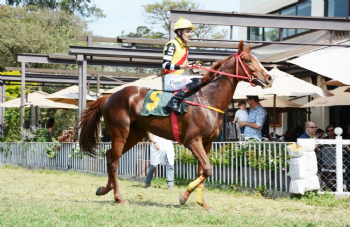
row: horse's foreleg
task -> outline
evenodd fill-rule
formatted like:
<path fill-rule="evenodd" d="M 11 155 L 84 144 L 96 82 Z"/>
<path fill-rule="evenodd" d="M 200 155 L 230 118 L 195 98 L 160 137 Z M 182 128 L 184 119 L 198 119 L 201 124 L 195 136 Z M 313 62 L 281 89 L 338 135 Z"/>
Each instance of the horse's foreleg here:
<path fill-rule="evenodd" d="M 201 185 L 200 194 L 199 199 L 200 197 L 200 204 L 203 208 L 208 209 L 211 207 L 206 204 L 205 205 L 202 194 L 204 186 L 204 182 L 206 178 L 208 178 L 211 174 L 212 168 L 209 162 L 209 157 L 206 153 L 206 149 L 204 149 L 201 143 L 197 142 L 194 143 L 189 145 L 188 147 L 192 152 L 197 159 L 199 163 L 199 168 L 198 173 L 199 177 L 197 179 L 190 183 L 186 191 L 186 192 L 180 194 L 179 197 L 179 201 L 181 205 L 184 205 L 188 199 L 190 195 L 197 187 Z M 197 198 L 197 203 L 198 201 L 198 196 Z M 211 143 L 210 146 L 211 148 Z"/>
<path fill-rule="evenodd" d="M 205 203 L 203 196 L 203 193 L 205 185 L 205 181 L 206 180 L 202 181 L 198 187 L 197 191 L 197 195 L 196 199 L 197 203 L 203 207 L 205 209 L 211 210 L 211 207 Z M 210 150 L 212 146 L 212 143 L 211 143 L 204 145 L 204 148 L 206 152 L 207 157 L 209 157 L 210 153 Z M 203 168 L 199 163 L 198 170 L 198 176 L 201 176 L 203 173 Z"/>

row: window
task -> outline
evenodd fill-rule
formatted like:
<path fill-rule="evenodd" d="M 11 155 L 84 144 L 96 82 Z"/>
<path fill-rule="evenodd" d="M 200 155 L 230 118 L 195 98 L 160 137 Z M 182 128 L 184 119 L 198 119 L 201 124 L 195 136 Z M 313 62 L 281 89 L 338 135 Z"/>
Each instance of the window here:
<path fill-rule="evenodd" d="M 276 113 L 276 123 L 275 121 L 276 127 L 281 127 L 282 125 L 282 113 Z M 273 121 L 273 114 L 269 112 L 269 126 L 272 127 L 273 127 L 274 122 Z"/>
<path fill-rule="evenodd" d="M 288 15 L 295 16 L 296 14 L 296 6 L 289 8 L 285 10 L 281 11 L 281 15 Z M 283 29 L 283 38 L 285 38 L 296 34 L 296 29 Z"/>
<path fill-rule="evenodd" d="M 348 0 L 328 0 L 328 17 L 347 17 L 348 15 L 348 8 L 349 8 L 348 4 Z"/>
<path fill-rule="evenodd" d="M 262 41 L 263 39 L 263 28 L 256 27 L 252 27 L 250 29 L 249 27 L 249 32 L 250 38 L 248 39 L 252 40 L 257 41 Z"/>
<path fill-rule="evenodd" d="M 258 41 L 272 41 L 279 40 L 279 29 L 277 28 L 263 28 L 252 27 L 248 28 L 249 39 L 251 40 Z M 298 3 L 286 8 L 284 8 L 280 10 L 272 12 L 271 14 L 275 14 L 299 16 L 311 16 L 311 0 L 307 0 L 300 3 Z M 308 31 L 309 30 L 303 29 L 283 29 L 283 38 L 285 38 L 298 34 Z M 331 1 L 339 1 L 337 0 L 328 0 Z M 347 0 L 340 0 L 343 1 L 349 1 Z"/>
<path fill-rule="evenodd" d="M 302 4 L 298 5 L 297 6 L 297 15 L 300 16 L 311 16 L 311 1 L 309 0 L 308 1 Z"/>

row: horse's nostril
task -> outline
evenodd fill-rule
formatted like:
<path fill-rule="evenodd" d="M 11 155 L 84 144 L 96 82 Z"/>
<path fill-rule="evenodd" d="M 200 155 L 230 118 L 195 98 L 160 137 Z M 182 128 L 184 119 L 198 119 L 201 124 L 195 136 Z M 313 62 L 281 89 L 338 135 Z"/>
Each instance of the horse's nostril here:
<path fill-rule="evenodd" d="M 270 76 L 267 78 L 267 82 L 269 83 L 272 82 L 273 78 L 274 77 Z"/>

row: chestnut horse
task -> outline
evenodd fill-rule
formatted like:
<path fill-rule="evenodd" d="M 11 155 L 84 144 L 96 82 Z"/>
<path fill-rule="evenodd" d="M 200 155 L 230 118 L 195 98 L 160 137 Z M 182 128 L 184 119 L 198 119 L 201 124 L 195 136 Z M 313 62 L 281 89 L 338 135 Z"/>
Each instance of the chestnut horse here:
<path fill-rule="evenodd" d="M 155 116 L 140 116 L 146 94 L 149 90 L 133 86 L 129 86 L 111 95 L 100 98 L 93 103 L 83 113 L 80 119 L 80 137 L 79 139 L 80 147 L 84 153 L 91 156 L 95 154 L 94 148 L 96 148 L 99 136 L 99 126 L 102 115 L 111 140 L 112 148 L 106 152 L 108 177 L 108 182 L 106 187 L 97 188 L 96 195 L 104 195 L 113 189 L 115 201 L 122 204 L 129 204 L 123 198 L 119 191 L 117 177 L 117 170 L 119 158 L 141 140 L 146 137 L 146 131 L 170 140 L 175 140 L 174 138 L 170 116 L 165 117 Z M 198 178 L 194 181 L 190 183 L 187 190 L 179 195 L 179 201 L 181 205 L 185 204 L 191 193 L 198 187 L 197 194 L 197 203 L 205 209 L 210 209 L 210 206 L 204 202 L 203 197 L 204 181 L 211 175 L 212 167 L 209 161 L 209 153 L 212 147 L 212 143 L 218 136 L 222 128 L 223 122 L 223 114 L 212 110 L 196 106 L 187 106 L 187 113 L 178 116 L 178 123 L 180 139 L 183 143 L 185 147 L 189 149 L 198 161 Z M 208 72 L 205 76 L 201 78 L 203 85 L 199 91 L 194 95 L 194 102 L 204 104 L 225 111 L 231 101 L 238 82 L 236 78 L 226 76 L 212 72 Z M 244 70 L 253 77 L 253 83 L 260 85 L 266 86 L 272 83 L 273 78 L 267 72 L 254 56 L 250 55 L 250 47 L 244 50 L 244 45 L 241 40 L 238 50 L 240 61 L 238 72 L 239 76 L 245 76 Z M 236 59 L 233 54 L 224 60 L 218 61 L 213 65 L 212 69 L 232 74 L 236 72 Z"/>

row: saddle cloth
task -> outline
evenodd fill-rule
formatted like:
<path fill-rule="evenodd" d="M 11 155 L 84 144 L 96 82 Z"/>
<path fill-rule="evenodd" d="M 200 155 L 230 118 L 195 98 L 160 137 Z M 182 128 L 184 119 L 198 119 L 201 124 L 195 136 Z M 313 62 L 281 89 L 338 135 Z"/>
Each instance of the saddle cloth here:
<path fill-rule="evenodd" d="M 145 97 L 142 112 L 141 111 L 141 116 L 147 116 L 151 115 L 158 116 L 168 116 L 172 113 L 170 108 L 166 106 L 169 101 L 173 96 L 173 92 L 164 91 L 158 90 L 149 90 Z M 187 112 L 186 108 L 188 104 L 181 102 L 181 109 L 182 113 L 186 113 Z M 192 95 L 188 98 L 193 100 L 193 95 Z"/>

